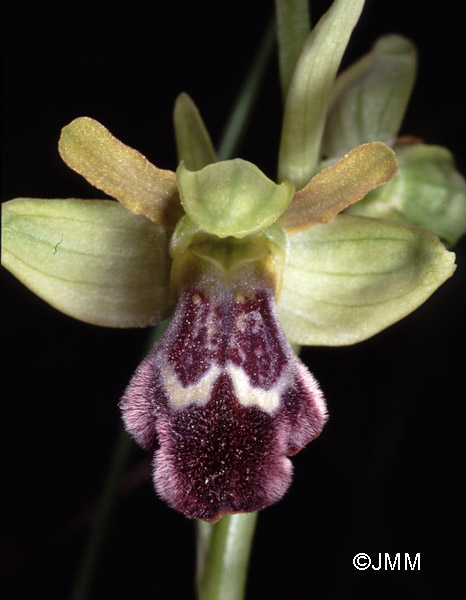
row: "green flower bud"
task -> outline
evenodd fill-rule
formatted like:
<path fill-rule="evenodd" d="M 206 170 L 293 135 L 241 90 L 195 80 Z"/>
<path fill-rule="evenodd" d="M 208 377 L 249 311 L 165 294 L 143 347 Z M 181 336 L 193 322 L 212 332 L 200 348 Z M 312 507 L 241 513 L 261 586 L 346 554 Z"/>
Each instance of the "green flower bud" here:
<path fill-rule="evenodd" d="M 370 52 L 351 65 L 338 76 L 332 92 L 323 141 L 323 154 L 328 157 L 341 156 L 361 143 L 380 141 L 393 146 L 404 116 L 415 80 L 417 64 L 417 52 L 411 41 L 401 36 L 392 34 L 379 38 Z"/>
<path fill-rule="evenodd" d="M 396 176 L 385 185 L 369 193 L 363 200 L 349 208 L 347 212 L 357 215 L 393 219 L 409 224 L 430 228 L 447 246 L 453 246 L 466 231 L 466 182 L 463 176 L 456 170 L 452 154 L 446 148 L 421 144 L 403 146 L 397 151 L 399 170 Z"/>

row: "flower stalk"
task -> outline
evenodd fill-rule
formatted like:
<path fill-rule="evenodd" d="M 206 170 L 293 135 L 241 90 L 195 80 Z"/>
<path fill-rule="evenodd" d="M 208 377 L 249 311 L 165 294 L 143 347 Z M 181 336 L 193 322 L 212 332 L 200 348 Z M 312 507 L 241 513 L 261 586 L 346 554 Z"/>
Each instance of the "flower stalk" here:
<path fill-rule="evenodd" d="M 213 525 L 200 521 L 197 522 L 197 551 L 196 584 L 198 600 L 242 600 L 245 592 L 247 573 L 252 544 L 258 513 L 254 512 L 243 514 L 229 515 L 220 520 L 217 524 Z"/>

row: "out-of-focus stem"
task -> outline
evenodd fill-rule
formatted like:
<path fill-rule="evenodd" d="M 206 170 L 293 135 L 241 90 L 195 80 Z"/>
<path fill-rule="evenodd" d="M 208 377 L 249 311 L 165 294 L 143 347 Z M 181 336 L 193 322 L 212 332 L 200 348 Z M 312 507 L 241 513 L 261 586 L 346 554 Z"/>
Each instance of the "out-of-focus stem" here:
<path fill-rule="evenodd" d="M 89 538 L 71 595 L 71 600 L 86 600 L 90 594 L 93 579 L 110 521 L 119 487 L 134 444 L 125 430 L 121 426 L 111 460 L 98 501 Z M 166 320 L 158 324 L 151 332 L 149 336 L 146 351 L 152 348 L 162 335 L 170 321 Z"/>
<path fill-rule="evenodd" d="M 271 20 L 263 36 L 257 52 L 237 97 L 220 140 L 217 153 L 219 160 L 226 160 L 234 156 L 237 151 L 247 127 L 252 112 L 252 108 L 256 99 L 272 54 L 275 42 L 275 23 Z"/>

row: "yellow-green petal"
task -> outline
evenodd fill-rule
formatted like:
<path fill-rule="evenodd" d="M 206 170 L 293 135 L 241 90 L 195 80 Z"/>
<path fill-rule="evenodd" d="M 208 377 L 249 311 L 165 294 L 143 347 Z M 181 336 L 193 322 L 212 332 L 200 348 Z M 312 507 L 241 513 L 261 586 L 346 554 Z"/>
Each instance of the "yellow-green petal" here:
<path fill-rule="evenodd" d="M 396 172 L 398 167 L 395 152 L 383 143 L 375 142 L 361 145 L 344 156 L 341 160 L 319 172 L 302 190 L 296 192 L 290 204 L 280 220 L 287 232 L 297 232 L 319 223 L 326 223 L 332 221 L 337 214 L 352 204 L 360 200 L 371 190 L 387 182 Z"/>
<path fill-rule="evenodd" d="M 159 225 L 174 228 L 183 213 L 178 194 L 175 175 L 172 171 L 159 169 L 150 163 L 142 154 L 119 141 L 101 124 L 89 117 L 79 117 L 63 128 L 59 142 L 59 153 L 68 166 L 86 178 L 91 184 L 117 200 L 134 213 L 144 215 Z"/>
<path fill-rule="evenodd" d="M 232 236 L 239 238 L 266 229 L 278 219 L 287 207 L 294 193 L 294 186 L 288 181 L 278 185 L 268 178 L 252 163 L 238 158 L 209 165 L 199 171 L 190 171 L 182 163 L 177 169 L 177 180 L 183 207 L 193 222 L 203 230 L 222 238 Z"/>
<path fill-rule="evenodd" d="M 69 199 L 53 200 L 19 198 L 2 204 L 2 264 L 25 285 L 44 300 L 62 312 L 82 321 L 107 327 L 139 327 L 153 325 L 170 314 L 173 302 L 169 290 L 169 281 L 171 261 L 168 253 L 169 231 L 141 215 L 136 215 L 114 201 Z"/>
<path fill-rule="evenodd" d="M 323 141 L 323 152 L 325 156 L 340 156 L 352 148 L 365 142 L 378 141 L 393 145 L 401 125 L 414 84 L 417 66 L 417 51 L 411 41 L 401 36 L 392 34 L 380 38 L 369 53 L 354 63 L 337 78 L 331 97 Z"/>
<path fill-rule="evenodd" d="M 435 235 L 426 229 L 408 226 L 388 220 L 340 215 L 329 225 L 319 225 L 291 236 L 288 263 L 284 273 L 282 293 L 278 307 L 280 320 L 288 339 L 297 344 L 335 346 L 352 344 L 370 337 L 406 316 L 424 302 L 455 270 L 455 255 L 447 251 Z"/>
<path fill-rule="evenodd" d="M 446 148 L 422 144 L 412 144 L 402 148 L 397 152 L 400 168 L 396 176 L 385 186 L 368 194 L 361 202 L 349 209 L 350 213 L 363 216 L 394 219 L 405 223 L 427 227 L 433 231 L 448 246 L 453 246 L 466 231 L 466 179 L 456 170 L 453 156 Z"/>
<path fill-rule="evenodd" d="M 199 170 L 208 165 L 217 161 L 216 154 L 210 137 L 199 111 L 189 95 L 185 93 L 181 93 L 176 99 L 174 111 L 174 120 L 175 134 L 179 161 L 183 161 L 186 167 L 191 171 Z"/>
<path fill-rule="evenodd" d="M 364 5 L 364 0 L 336 0 L 309 35 L 297 64 L 290 86 L 285 106 L 279 157 L 279 181 L 290 179 L 298 190 L 304 187 L 314 174 L 321 157 L 321 144 L 329 98 L 336 74 L 351 34 L 358 20 Z"/>

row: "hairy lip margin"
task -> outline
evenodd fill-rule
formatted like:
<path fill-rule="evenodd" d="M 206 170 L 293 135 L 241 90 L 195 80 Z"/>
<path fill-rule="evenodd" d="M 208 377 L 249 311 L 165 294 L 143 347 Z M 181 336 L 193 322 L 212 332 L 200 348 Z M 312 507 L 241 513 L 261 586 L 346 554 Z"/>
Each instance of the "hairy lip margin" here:
<path fill-rule="evenodd" d="M 158 495 L 172 507 L 189 517 L 214 522 L 226 514 L 259 510 L 279 500 L 291 484 L 292 464 L 288 458 L 320 434 L 327 417 L 324 399 L 316 381 L 304 365 L 293 353 L 279 325 L 272 290 L 257 288 L 246 297 L 239 297 L 229 287 L 199 285 L 187 288 L 180 296 L 174 317 L 161 341 L 137 369 L 120 403 L 126 428 L 143 448 L 154 452 L 154 482 Z"/>

